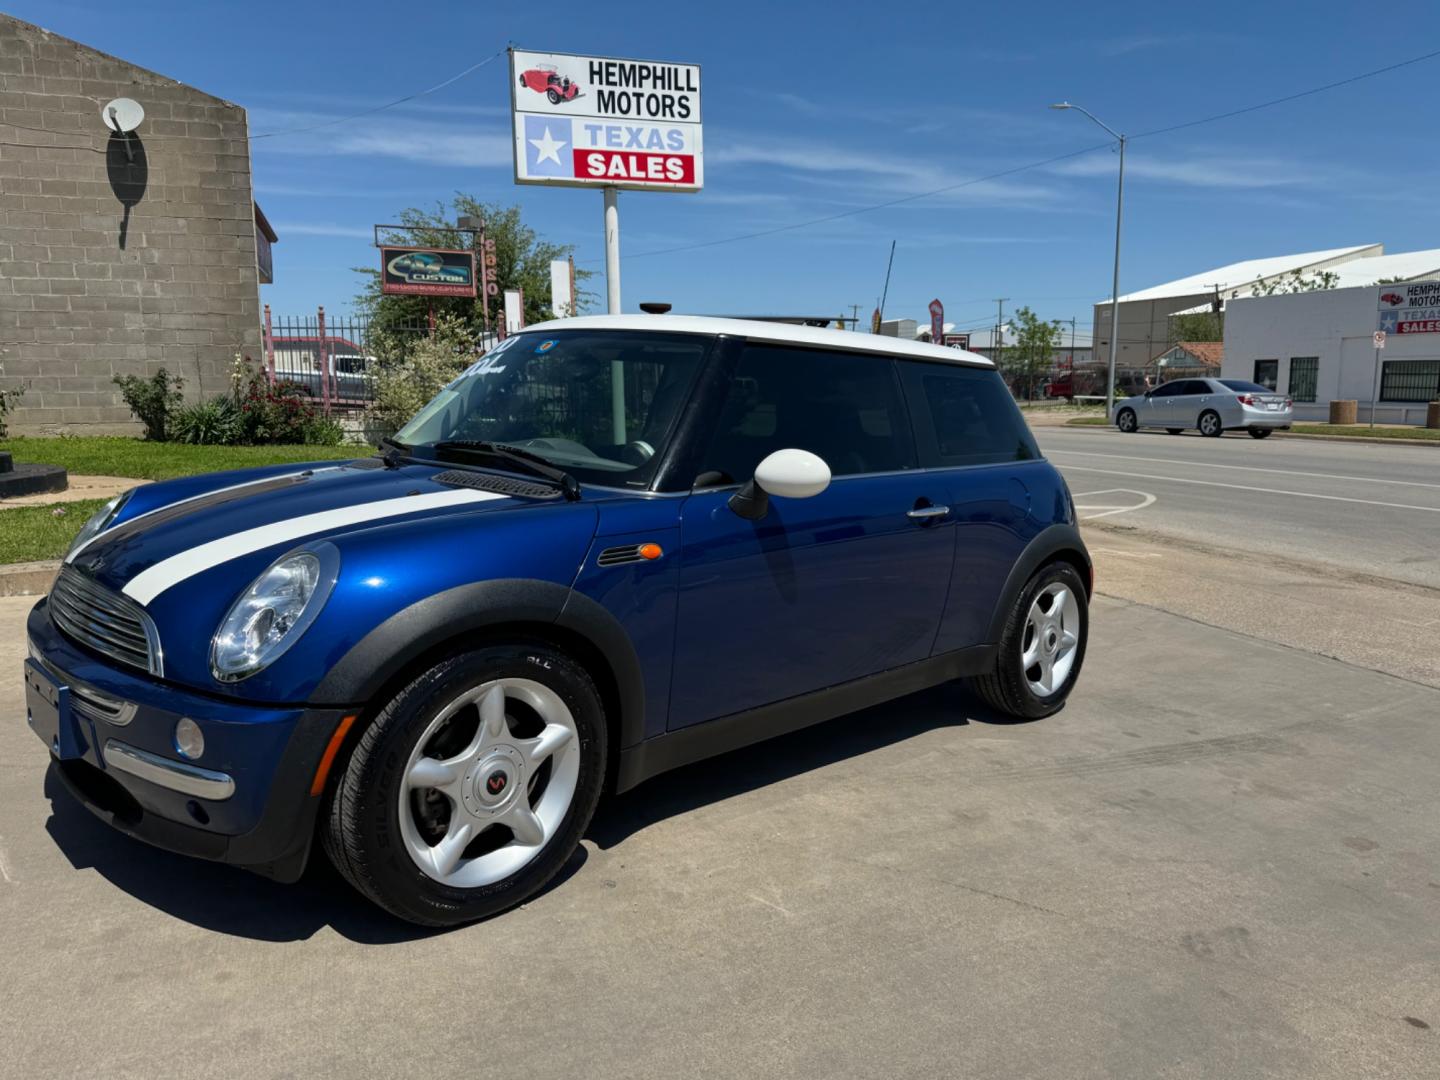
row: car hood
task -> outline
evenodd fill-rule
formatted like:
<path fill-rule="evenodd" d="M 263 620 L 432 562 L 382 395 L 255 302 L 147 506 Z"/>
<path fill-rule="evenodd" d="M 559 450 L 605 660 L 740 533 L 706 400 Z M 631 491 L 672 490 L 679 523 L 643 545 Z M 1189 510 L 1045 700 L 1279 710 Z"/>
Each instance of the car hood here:
<path fill-rule="evenodd" d="M 270 702 L 303 702 L 331 666 L 372 629 L 395 614 L 449 589 L 483 580 L 541 581 L 569 587 L 596 531 L 601 496 L 570 502 L 542 486 L 498 474 L 413 464 L 384 468 L 377 459 L 253 470 L 141 486 L 133 492 L 109 526 L 68 558 L 70 566 L 144 607 L 156 627 L 163 654 L 163 679 L 212 692 Z M 216 683 L 208 667 L 213 631 L 235 600 L 269 564 L 295 548 L 323 540 L 339 553 L 339 578 L 312 626 L 270 667 L 233 685 Z"/>
<path fill-rule="evenodd" d="M 65 560 L 101 583 L 146 606 L 175 587 L 218 566 L 259 556 L 263 564 L 307 540 L 330 539 L 401 521 L 419 524 L 438 517 L 500 510 L 534 503 L 497 492 L 436 481 L 446 471 L 429 466 L 381 467 L 375 458 L 348 463 L 332 463 L 216 474 L 197 480 L 149 485 L 136 490 L 109 526 Z"/>

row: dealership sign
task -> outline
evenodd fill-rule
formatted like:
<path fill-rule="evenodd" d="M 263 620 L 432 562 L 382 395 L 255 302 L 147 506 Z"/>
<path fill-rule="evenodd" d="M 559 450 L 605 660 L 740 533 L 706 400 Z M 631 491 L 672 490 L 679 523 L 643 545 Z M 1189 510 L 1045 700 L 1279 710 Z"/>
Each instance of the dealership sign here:
<path fill-rule="evenodd" d="M 383 246 L 381 250 L 382 262 L 382 293 L 390 294 L 459 297 L 476 297 L 475 253 L 471 251 L 428 249 Z"/>
<path fill-rule="evenodd" d="M 1440 333 L 1440 281 L 1429 281 L 1381 286 L 1378 290 L 1378 329 L 1388 334 Z"/>
<path fill-rule="evenodd" d="M 594 186 L 638 190 L 699 191 L 703 186 L 703 148 L 700 105 L 700 67 L 694 65 L 512 50 L 510 55 L 515 177 L 518 183 L 564 186 Z"/>

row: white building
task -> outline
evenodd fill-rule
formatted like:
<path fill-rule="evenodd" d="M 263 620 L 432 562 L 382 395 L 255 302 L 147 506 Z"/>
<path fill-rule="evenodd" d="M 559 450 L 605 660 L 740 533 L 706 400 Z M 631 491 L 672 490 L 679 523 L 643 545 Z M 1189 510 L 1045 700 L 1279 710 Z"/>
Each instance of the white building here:
<path fill-rule="evenodd" d="M 1253 381 L 1287 394 L 1293 399 L 1296 420 L 1327 419 L 1330 400 L 1357 400 L 1359 420 L 1368 421 L 1373 414 L 1378 423 L 1424 423 L 1427 402 L 1440 398 L 1440 321 L 1412 323 L 1412 327 L 1434 325 L 1436 332 L 1388 333 L 1383 350 L 1375 348 L 1373 336 L 1380 325 L 1382 309 L 1393 306 L 1381 297 L 1407 291 L 1405 286 L 1367 285 L 1282 295 L 1230 299 L 1226 305 L 1222 377 Z M 1429 262 L 1440 279 L 1440 251 L 1360 260 L 1373 266 L 1409 258 L 1411 267 Z M 1405 277 L 1398 263 L 1368 281 Z"/>

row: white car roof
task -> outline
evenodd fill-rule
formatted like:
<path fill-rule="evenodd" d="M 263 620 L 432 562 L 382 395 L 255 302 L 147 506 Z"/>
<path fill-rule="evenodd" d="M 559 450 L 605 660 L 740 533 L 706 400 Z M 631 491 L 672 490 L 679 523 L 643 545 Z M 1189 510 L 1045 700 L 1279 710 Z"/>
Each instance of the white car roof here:
<path fill-rule="evenodd" d="M 553 320 L 525 327 L 523 332 L 550 332 L 566 330 L 624 330 L 742 336 L 750 340 L 782 344 L 805 345 L 848 351 L 854 351 L 986 368 L 993 368 L 992 362 L 983 356 L 955 348 L 879 335 L 782 323 L 706 316 L 623 314 L 587 316 Z"/>

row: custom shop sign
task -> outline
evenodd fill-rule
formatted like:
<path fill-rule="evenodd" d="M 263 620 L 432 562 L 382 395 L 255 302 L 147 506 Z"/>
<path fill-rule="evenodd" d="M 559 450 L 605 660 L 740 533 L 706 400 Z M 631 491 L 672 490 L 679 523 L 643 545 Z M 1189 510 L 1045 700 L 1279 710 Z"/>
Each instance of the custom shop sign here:
<path fill-rule="evenodd" d="M 1428 281 L 1382 286 L 1378 287 L 1378 330 L 1391 334 L 1440 333 L 1440 281 Z"/>
<path fill-rule="evenodd" d="M 382 293 L 404 295 L 455 296 L 473 297 L 477 295 L 474 251 L 381 246 Z"/>
<path fill-rule="evenodd" d="M 699 191 L 703 186 L 703 151 L 699 67 L 694 65 L 511 50 L 515 177 L 517 183 L 563 186 L 593 186 L 637 190 Z"/>

